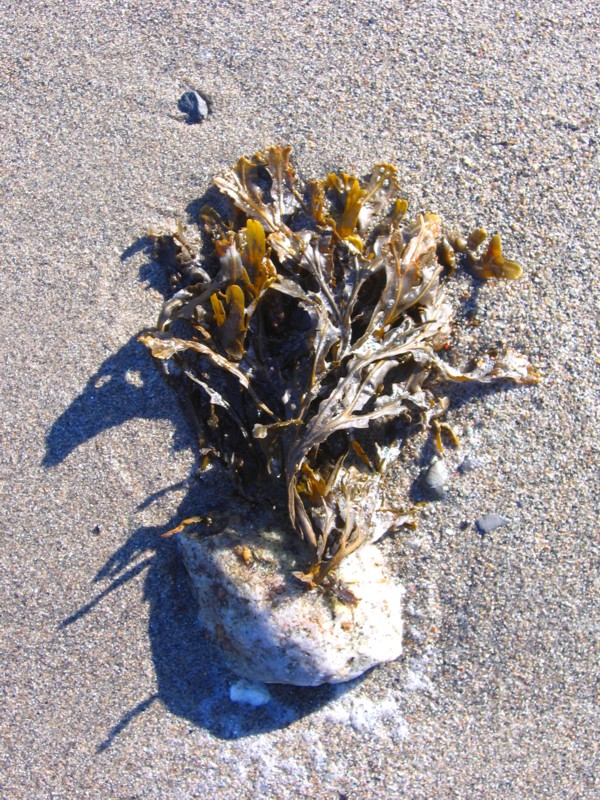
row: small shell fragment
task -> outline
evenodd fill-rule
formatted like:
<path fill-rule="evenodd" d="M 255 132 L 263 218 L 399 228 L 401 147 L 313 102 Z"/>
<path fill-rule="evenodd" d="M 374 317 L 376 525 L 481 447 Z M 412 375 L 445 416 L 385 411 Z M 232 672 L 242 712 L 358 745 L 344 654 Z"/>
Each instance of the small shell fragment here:
<path fill-rule="evenodd" d="M 242 679 L 231 685 L 230 690 L 230 699 L 232 702 L 249 705 L 256 707 L 264 705 L 270 702 L 271 696 L 268 690 L 264 684 Z"/>
<path fill-rule="evenodd" d="M 449 472 L 446 463 L 442 458 L 433 462 L 425 474 L 424 483 L 426 487 L 436 498 L 441 499 L 444 497 L 447 483 L 449 479 Z"/>
<path fill-rule="evenodd" d="M 475 525 L 480 534 L 484 535 L 509 524 L 509 520 L 495 513 L 491 513 L 482 516 L 475 521 Z"/>

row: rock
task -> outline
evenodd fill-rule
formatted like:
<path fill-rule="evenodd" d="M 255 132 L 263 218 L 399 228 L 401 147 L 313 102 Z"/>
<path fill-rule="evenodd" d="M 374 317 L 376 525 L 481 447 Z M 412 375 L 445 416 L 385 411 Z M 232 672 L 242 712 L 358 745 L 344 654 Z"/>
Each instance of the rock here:
<path fill-rule="evenodd" d="M 210 112 L 210 108 L 208 102 L 199 92 L 193 91 L 186 91 L 180 98 L 178 102 L 178 107 L 180 111 L 188 116 L 188 120 L 190 124 L 199 123 L 206 119 Z"/>
<path fill-rule="evenodd" d="M 445 462 L 440 458 L 431 464 L 424 477 L 424 484 L 426 488 L 432 495 L 438 499 L 442 499 L 446 491 L 446 485 L 449 479 L 449 472 Z"/>
<path fill-rule="evenodd" d="M 477 462 L 472 456 L 466 455 L 458 467 L 458 471 L 462 474 L 473 472 L 477 469 Z"/>
<path fill-rule="evenodd" d="M 256 707 L 264 705 L 270 702 L 271 696 L 265 685 L 261 683 L 252 682 L 244 679 L 243 678 L 230 686 L 230 699 L 232 702 L 249 705 Z"/>
<path fill-rule="evenodd" d="M 475 524 L 480 534 L 484 535 L 491 532 L 496 529 L 509 524 L 509 520 L 497 514 L 492 513 L 484 515 L 476 520 Z"/>
<path fill-rule="evenodd" d="M 296 535 L 278 522 L 247 514 L 244 519 L 214 535 L 183 533 L 179 539 L 184 560 L 200 610 L 200 624 L 219 645 L 228 664 L 235 673 L 250 681 L 310 686 L 351 680 L 375 665 L 398 658 L 402 650 L 402 607 L 403 587 L 388 574 L 381 551 L 369 542 L 342 561 L 337 576 L 358 600 L 355 606 L 344 604 L 330 592 L 306 589 L 291 573 L 307 568 L 307 554 L 299 549 Z"/>

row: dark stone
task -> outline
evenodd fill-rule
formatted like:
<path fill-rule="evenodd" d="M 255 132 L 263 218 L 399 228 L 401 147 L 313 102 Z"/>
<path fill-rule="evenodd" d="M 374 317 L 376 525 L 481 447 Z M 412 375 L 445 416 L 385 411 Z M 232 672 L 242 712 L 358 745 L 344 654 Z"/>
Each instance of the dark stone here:
<path fill-rule="evenodd" d="M 188 91 L 181 96 L 178 102 L 178 107 L 180 111 L 188 116 L 188 123 L 193 124 L 200 123 L 206 119 L 211 111 L 210 104 L 208 100 L 201 94 L 195 91 Z"/>

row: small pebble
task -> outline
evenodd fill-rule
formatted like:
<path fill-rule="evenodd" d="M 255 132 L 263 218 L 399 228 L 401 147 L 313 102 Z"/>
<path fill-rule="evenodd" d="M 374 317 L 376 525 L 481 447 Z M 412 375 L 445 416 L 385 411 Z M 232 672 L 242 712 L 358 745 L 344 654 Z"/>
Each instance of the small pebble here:
<path fill-rule="evenodd" d="M 230 699 L 232 702 L 250 705 L 256 707 L 267 704 L 271 699 L 271 695 L 264 684 L 263 684 L 242 679 L 231 685 L 230 690 Z"/>
<path fill-rule="evenodd" d="M 484 535 L 508 524 L 509 524 L 509 520 L 497 514 L 485 514 L 476 520 L 475 523 L 477 529 L 481 535 Z"/>
<path fill-rule="evenodd" d="M 195 91 L 188 91 L 181 96 L 178 102 L 178 107 L 181 112 L 187 115 L 189 123 L 200 123 L 208 117 L 210 111 L 208 103 L 202 95 Z"/>
<path fill-rule="evenodd" d="M 445 462 L 441 459 L 434 462 L 428 469 L 424 479 L 424 485 L 432 495 L 439 499 L 443 498 L 446 490 L 446 485 L 449 478 L 449 472 Z"/>
<path fill-rule="evenodd" d="M 476 470 L 477 466 L 477 463 L 473 457 L 469 456 L 465 456 L 465 457 L 461 463 L 458 467 L 459 472 L 462 474 L 468 473 Z"/>

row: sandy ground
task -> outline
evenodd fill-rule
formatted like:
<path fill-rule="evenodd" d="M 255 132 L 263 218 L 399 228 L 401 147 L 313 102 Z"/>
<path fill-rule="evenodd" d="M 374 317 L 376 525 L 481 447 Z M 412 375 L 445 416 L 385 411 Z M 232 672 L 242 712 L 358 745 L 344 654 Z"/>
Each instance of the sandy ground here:
<path fill-rule="evenodd" d="M 599 15 L 588 2 L 305 2 L 146 2 L 8 2 L 0 7 L 1 183 L 1 292 L 5 331 L 2 344 L 1 645 L 3 653 L 0 794 L 4 798 L 393 798 L 590 798 L 598 795 L 598 453 L 599 449 L 598 110 Z M 417 534 L 387 544 L 408 586 L 406 657 L 343 689 L 274 690 L 271 704 L 252 712 L 228 701 L 232 676 L 200 633 L 175 545 L 158 536 L 191 509 L 204 484 L 196 480 L 192 436 L 180 408 L 135 337 L 156 319 L 166 282 L 147 250 L 146 228 L 179 215 L 208 189 L 212 177 L 239 157 L 273 143 L 293 144 L 299 171 L 310 178 L 336 168 L 365 174 L 376 160 L 393 159 L 412 209 L 434 210 L 464 230 L 481 223 L 504 234 L 506 252 L 526 267 L 521 282 L 480 286 L 475 307 L 481 326 L 467 335 L 488 344 L 501 340 L 529 354 L 545 377 L 539 388 L 472 394 L 449 417 L 463 435 L 463 450 L 449 454 L 453 470 L 448 499 L 428 506 Z M 177 109 L 177 98 L 191 85 L 212 95 L 215 112 L 204 125 L 186 125 Z M 482 537 L 471 523 L 488 511 L 503 514 L 511 524 Z M 397 467 L 397 479 L 418 477 L 418 458 Z M 476 471 L 461 476 L 454 468 L 465 453 L 476 459 Z"/>

